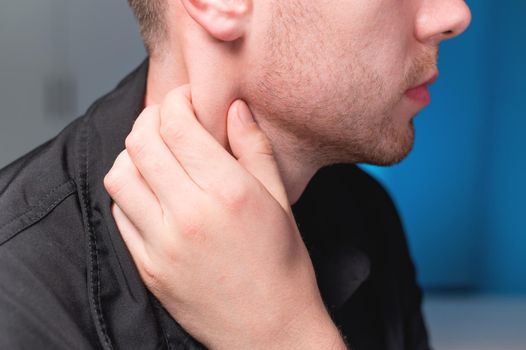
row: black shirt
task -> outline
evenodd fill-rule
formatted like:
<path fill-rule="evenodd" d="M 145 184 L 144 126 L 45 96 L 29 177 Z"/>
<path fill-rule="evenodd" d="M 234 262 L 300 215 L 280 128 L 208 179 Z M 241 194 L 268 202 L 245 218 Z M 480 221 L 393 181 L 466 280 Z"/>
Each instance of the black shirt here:
<path fill-rule="evenodd" d="M 162 307 L 144 286 L 128 251 L 117 229 L 110 210 L 111 200 L 103 186 L 103 178 L 124 146 L 124 140 L 143 107 L 148 63 L 144 62 L 111 92 L 94 103 L 85 116 L 74 121 L 56 137 L 0 171 L 0 349 L 203 349 L 202 345 L 190 336 Z M 428 349 L 427 336 L 421 312 L 421 293 L 415 281 L 415 274 L 400 221 L 393 203 L 382 187 L 367 174 L 354 165 L 338 165 L 322 169 L 314 177 L 293 210 L 300 230 L 311 255 L 322 296 L 335 322 L 354 350 L 377 349 L 399 350 Z"/>

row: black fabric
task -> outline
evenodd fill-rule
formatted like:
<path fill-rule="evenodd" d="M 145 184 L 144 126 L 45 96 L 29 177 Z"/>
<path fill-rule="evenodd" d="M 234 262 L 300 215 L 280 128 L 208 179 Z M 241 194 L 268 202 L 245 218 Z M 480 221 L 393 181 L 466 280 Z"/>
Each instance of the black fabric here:
<path fill-rule="evenodd" d="M 116 89 L 96 102 L 84 116 L 74 121 L 55 138 L 0 171 L 0 349 L 204 349 L 163 308 L 144 286 L 111 216 L 110 207 L 111 201 L 103 186 L 103 178 L 124 146 L 124 140 L 143 106 L 148 65 L 146 60 L 139 68 L 122 81 Z M 354 350 L 381 349 L 395 350 L 428 349 L 427 336 L 420 309 L 421 297 L 400 220 L 390 198 L 378 183 L 354 165 L 338 165 L 321 169 L 312 180 L 293 210 L 314 264 L 321 293 L 332 316 Z"/>

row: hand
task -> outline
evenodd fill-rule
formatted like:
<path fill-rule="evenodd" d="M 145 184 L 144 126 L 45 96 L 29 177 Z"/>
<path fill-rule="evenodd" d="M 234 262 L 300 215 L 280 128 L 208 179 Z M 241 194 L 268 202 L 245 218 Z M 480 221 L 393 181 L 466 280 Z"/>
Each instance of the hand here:
<path fill-rule="evenodd" d="M 191 334 L 209 348 L 248 349 L 298 346 L 305 337 L 304 332 L 327 330 L 334 337 L 326 340 L 334 342 L 335 328 L 326 311 L 319 293 L 311 261 L 296 225 L 270 144 L 253 119 L 247 106 L 241 101 L 235 102 L 229 110 L 227 127 L 232 156 L 199 124 L 193 112 L 189 85 L 170 92 L 162 105 L 145 108 L 126 140 L 126 150 L 121 153 L 105 179 L 105 187 L 116 203 L 112 209 L 117 225 L 146 285 L 176 320 Z"/>

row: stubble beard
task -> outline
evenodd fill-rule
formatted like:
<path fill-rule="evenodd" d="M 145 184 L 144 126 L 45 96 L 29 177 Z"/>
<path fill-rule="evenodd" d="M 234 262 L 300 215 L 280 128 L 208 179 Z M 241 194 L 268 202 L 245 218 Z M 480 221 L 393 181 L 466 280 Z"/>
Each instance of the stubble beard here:
<path fill-rule="evenodd" d="M 311 93 L 302 94 L 302 87 L 318 85 L 312 80 L 308 82 L 301 82 L 301 78 L 294 82 L 285 77 L 285 72 L 276 71 L 277 64 L 271 64 L 272 69 L 267 71 L 265 75 L 260 76 L 252 98 L 256 102 L 251 104 L 262 127 L 269 135 L 275 146 L 284 148 L 299 162 L 312 164 L 318 167 L 339 163 L 366 163 L 385 166 L 398 163 L 406 157 L 412 149 L 414 141 L 414 130 L 412 118 L 407 118 L 407 123 L 403 125 L 394 118 L 393 110 L 400 102 L 404 95 L 406 83 L 395 93 L 389 94 L 380 77 L 371 73 L 351 81 L 347 86 L 319 86 L 314 97 Z M 354 62 L 353 66 L 357 69 L 364 70 L 360 63 Z M 381 102 L 375 104 L 369 101 Z"/>
<path fill-rule="evenodd" d="M 342 52 L 335 52 L 329 48 L 317 47 L 313 55 L 308 47 L 302 46 L 302 37 L 294 37 L 294 27 L 284 31 L 290 34 L 283 38 L 283 28 L 277 25 L 272 27 L 278 31 L 269 33 L 270 40 L 266 55 L 253 80 L 247 83 L 246 91 L 257 120 L 268 134 L 275 147 L 284 149 L 298 162 L 309 163 L 318 167 L 338 163 L 366 163 L 385 166 L 398 163 L 411 152 L 414 142 L 413 116 L 394 115 L 393 111 L 401 102 L 407 89 L 412 86 L 436 64 L 437 52 L 421 52 L 408 70 L 401 72 L 402 78 L 396 87 L 388 86 L 383 78 L 357 53 L 339 63 L 336 58 Z M 359 48 L 348 48 L 348 52 L 360 52 Z M 315 41 L 323 47 L 322 37 Z M 405 122 L 395 119 L 404 117 Z M 290 23 L 295 27 L 299 23 Z M 316 53 L 320 54 L 324 57 L 317 57 Z"/>
<path fill-rule="evenodd" d="M 371 147 L 362 153 L 362 162 L 375 165 L 386 166 L 397 164 L 407 157 L 407 155 L 413 150 L 415 135 L 414 122 L 413 122 L 415 115 L 405 116 L 401 116 L 404 118 L 409 118 L 407 124 L 400 128 L 395 127 L 397 124 L 396 117 L 401 117 L 392 114 L 392 110 L 397 106 L 404 97 L 408 88 L 413 87 L 423 79 L 424 75 L 435 69 L 438 59 L 438 49 L 423 51 L 416 57 L 407 71 L 405 72 L 402 87 L 387 105 L 378 124 L 369 129 L 369 137 L 364 139 L 365 144 L 369 139 Z M 373 141 L 376 134 L 377 136 L 376 141 Z"/>

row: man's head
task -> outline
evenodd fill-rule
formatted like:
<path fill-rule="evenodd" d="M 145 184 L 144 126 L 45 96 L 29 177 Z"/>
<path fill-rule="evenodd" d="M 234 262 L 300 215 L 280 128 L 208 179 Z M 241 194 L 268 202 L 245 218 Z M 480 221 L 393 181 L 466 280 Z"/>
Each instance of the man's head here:
<path fill-rule="evenodd" d="M 339 162 L 365 162 L 377 164 L 393 164 L 404 158 L 411 149 L 414 137 L 412 119 L 426 104 L 425 89 L 409 90 L 427 82 L 435 75 L 439 42 L 464 32 L 470 21 L 469 10 L 463 0 L 285 0 L 129 0 L 141 23 L 142 32 L 149 49 L 170 53 L 175 57 L 185 57 L 185 64 L 191 72 L 204 72 L 221 71 L 232 98 L 244 98 L 265 130 L 287 141 L 298 157 L 317 165 Z M 173 55 L 176 46 L 183 54 Z M 202 65 L 209 58 L 207 66 Z"/>

